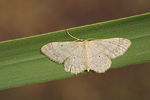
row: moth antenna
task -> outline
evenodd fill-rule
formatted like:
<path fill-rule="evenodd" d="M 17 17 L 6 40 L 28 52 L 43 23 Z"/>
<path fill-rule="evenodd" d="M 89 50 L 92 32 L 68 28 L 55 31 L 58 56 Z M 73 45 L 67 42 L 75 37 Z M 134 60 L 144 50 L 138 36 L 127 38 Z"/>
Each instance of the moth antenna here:
<path fill-rule="evenodd" d="M 71 37 L 75 39 L 83 41 L 83 39 L 80 39 L 71 35 L 68 31 L 69 30 L 66 30 L 67 34 Z"/>

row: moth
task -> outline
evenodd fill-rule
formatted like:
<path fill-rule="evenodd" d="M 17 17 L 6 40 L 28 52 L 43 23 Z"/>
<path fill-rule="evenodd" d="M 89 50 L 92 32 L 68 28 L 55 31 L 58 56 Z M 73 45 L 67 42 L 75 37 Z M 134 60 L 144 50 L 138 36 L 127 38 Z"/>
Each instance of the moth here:
<path fill-rule="evenodd" d="M 49 43 L 45 45 L 41 48 L 41 52 L 45 55 L 51 60 L 61 64 L 62 63 L 64 63 L 64 68 L 66 72 L 70 72 L 73 74 L 77 74 L 82 72 L 86 70 L 88 71 L 92 70 L 98 73 L 102 73 L 104 72 L 111 67 L 112 61 L 111 63 L 111 59 L 113 59 L 119 56 L 123 55 L 130 46 L 131 45 L 131 41 L 127 39 L 123 38 L 117 38 L 103 39 L 99 39 L 91 41 L 80 39 L 77 38 L 73 36 L 67 31 L 68 35 L 69 35 L 73 38 L 77 39 L 78 41 L 60 42 L 55 42 Z"/>

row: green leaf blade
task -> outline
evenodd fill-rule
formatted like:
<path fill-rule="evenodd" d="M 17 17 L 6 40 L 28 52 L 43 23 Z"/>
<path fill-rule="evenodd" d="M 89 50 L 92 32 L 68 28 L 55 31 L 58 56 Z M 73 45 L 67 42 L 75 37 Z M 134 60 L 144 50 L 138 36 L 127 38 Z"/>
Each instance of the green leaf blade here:
<path fill-rule="evenodd" d="M 0 89 L 3 89 L 15 87 L 24 85 L 47 81 L 54 80 L 75 76 L 69 73 L 65 72 L 63 65 L 64 64 L 58 64 L 54 62 L 49 60 L 47 57 L 42 54 L 40 50 L 42 46 L 46 44 L 51 42 L 55 42 L 74 41 L 74 39 L 69 36 L 66 32 L 67 31 L 57 31 L 59 32 L 54 32 L 36 36 L 25 38 L 14 40 L 7 41 L 3 42 L 0 43 Z M 111 68 L 116 68 L 125 66 L 130 65 L 137 64 L 150 61 L 150 13 L 146 14 L 116 20 L 89 25 L 74 28 L 67 30 L 71 33 L 70 34 L 76 37 L 83 39 L 93 38 L 97 39 L 114 38 L 120 37 L 122 38 L 126 38 L 130 40 L 131 40 L 132 44 L 131 46 L 124 55 L 112 60 L 112 64 Z M 81 74 L 84 74 L 88 72 L 85 72 Z"/>

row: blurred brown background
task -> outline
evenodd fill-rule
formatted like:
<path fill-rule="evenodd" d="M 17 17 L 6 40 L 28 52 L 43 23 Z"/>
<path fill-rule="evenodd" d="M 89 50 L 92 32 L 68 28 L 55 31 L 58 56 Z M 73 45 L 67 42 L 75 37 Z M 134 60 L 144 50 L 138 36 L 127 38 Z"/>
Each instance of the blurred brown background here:
<path fill-rule="evenodd" d="M 0 0 L 0 41 L 8 40 L 13 39 L 35 35 L 55 31 L 61 30 L 69 28 L 74 27 L 105 21 L 140 14 L 146 13 L 150 11 L 150 0 Z M 103 74 L 98 74 L 94 73 L 73 77 L 66 79 L 59 80 L 36 84 L 19 87 L 11 89 L 1 90 L 0 93 L 0 100 L 150 100 L 150 62 L 142 64 L 131 66 L 115 69 L 110 70 Z"/>

